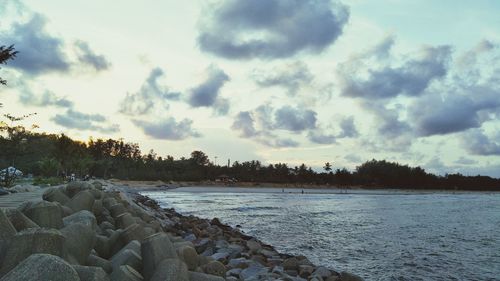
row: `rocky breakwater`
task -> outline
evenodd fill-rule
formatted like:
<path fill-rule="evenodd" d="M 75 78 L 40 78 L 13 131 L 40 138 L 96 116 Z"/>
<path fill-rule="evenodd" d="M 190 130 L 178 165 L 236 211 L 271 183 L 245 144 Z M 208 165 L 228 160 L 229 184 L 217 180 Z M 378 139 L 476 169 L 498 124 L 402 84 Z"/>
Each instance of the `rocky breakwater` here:
<path fill-rule="evenodd" d="M 152 281 L 175 280 L 182 281 L 215 280 L 362 280 L 358 277 L 347 273 L 340 273 L 321 267 L 314 266 L 304 257 L 294 257 L 280 254 L 271 247 L 243 234 L 238 230 L 222 224 L 216 219 L 209 221 L 193 217 L 185 217 L 172 210 L 161 209 L 156 202 L 139 195 L 131 196 L 107 187 L 96 181 L 92 183 L 84 182 L 74 182 L 65 186 L 50 188 L 43 195 L 43 201 L 27 203 L 18 208 L 0 212 L 0 281 L 26 280 L 79 281 L 96 281 L 100 280 L 121 281 Z"/>

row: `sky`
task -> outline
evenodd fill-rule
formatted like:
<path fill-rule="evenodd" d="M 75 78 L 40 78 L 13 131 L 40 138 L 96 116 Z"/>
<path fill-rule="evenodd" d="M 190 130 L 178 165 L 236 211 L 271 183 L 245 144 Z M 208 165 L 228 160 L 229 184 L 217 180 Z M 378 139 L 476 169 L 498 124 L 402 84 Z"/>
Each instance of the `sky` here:
<path fill-rule="evenodd" d="M 216 164 L 256 159 L 266 164 L 284 162 L 293 166 L 303 163 L 319 169 L 328 161 L 336 168 L 353 169 L 367 160 L 382 159 L 425 168 L 429 172 L 441 174 L 459 172 L 466 175 L 480 174 L 500 177 L 500 2 L 493 0 L 462 1 L 400 0 L 341 0 L 264 0 L 120 1 L 118 6 L 114 1 L 0 0 L 0 45 L 15 45 L 19 56 L 0 69 L 0 76 L 8 81 L 8 86 L 0 88 L 1 111 L 19 115 L 38 113 L 24 122 L 37 124 L 42 132 L 63 133 L 80 140 L 95 138 L 119 138 L 139 144 L 144 153 L 152 149 L 160 156 L 188 157 L 192 150 L 203 150 Z"/>

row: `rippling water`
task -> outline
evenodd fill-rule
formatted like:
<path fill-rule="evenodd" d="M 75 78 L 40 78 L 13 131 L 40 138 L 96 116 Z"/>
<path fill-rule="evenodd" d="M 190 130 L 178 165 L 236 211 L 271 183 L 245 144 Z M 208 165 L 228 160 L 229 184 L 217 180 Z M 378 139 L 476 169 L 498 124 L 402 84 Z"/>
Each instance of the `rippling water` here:
<path fill-rule="evenodd" d="M 142 193 L 161 202 L 162 207 L 173 207 L 181 213 L 207 218 L 219 217 L 223 222 L 234 226 L 240 224 L 244 232 L 274 246 L 281 252 L 306 255 L 315 264 L 326 265 L 339 271 L 350 271 L 370 280 L 500 280 L 500 194 L 482 193 L 445 193 L 361 192 L 346 194 L 313 192 L 302 194 L 296 190 L 286 189 L 284 193 L 279 189 L 225 189 L 195 188 L 182 188 L 174 191 L 162 192 L 148 192 Z"/>

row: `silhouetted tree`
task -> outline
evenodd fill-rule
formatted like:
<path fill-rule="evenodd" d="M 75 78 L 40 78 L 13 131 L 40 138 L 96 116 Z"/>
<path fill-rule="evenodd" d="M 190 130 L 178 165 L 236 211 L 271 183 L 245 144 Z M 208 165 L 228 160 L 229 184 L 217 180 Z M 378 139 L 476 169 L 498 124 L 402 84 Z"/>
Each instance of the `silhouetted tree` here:
<path fill-rule="evenodd" d="M 14 46 L 12 45 L 8 47 L 2 45 L 1 47 L 0 45 L 0 64 L 6 64 L 7 62 L 8 61 L 14 59 L 18 53 L 18 51 L 15 51 Z M 0 84 L 6 85 L 7 81 L 5 80 L 0 77 Z"/>

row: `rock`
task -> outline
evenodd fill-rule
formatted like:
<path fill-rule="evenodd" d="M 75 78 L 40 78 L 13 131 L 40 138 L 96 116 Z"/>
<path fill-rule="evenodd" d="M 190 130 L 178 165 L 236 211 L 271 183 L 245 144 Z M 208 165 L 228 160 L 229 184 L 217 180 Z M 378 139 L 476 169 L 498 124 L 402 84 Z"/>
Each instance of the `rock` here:
<path fill-rule="evenodd" d="M 218 276 L 224 277 L 226 273 L 226 269 L 224 265 L 221 262 L 217 261 L 212 261 L 207 264 L 202 266 L 202 270 L 203 269 L 205 273 Z"/>
<path fill-rule="evenodd" d="M 37 190 L 41 188 L 40 187 L 32 185 L 27 184 L 25 185 L 17 185 L 13 187 L 10 188 L 11 191 L 15 191 L 16 193 L 21 192 L 32 192 Z"/>
<path fill-rule="evenodd" d="M 97 226 L 97 222 L 95 217 L 94 214 L 86 210 L 82 210 L 64 218 L 63 221 L 64 226 L 67 226 L 71 224 L 80 223 L 85 225 L 89 227 L 94 231 L 96 230 Z"/>
<path fill-rule="evenodd" d="M 77 273 L 80 279 L 80 281 L 109 281 L 109 278 L 106 273 L 103 269 L 99 267 L 83 266 L 77 265 L 73 265 L 73 267 Z"/>
<path fill-rule="evenodd" d="M 128 243 L 133 240 L 142 241 L 143 241 L 146 236 L 144 230 L 140 225 L 136 224 L 133 224 L 123 230 L 123 232 L 121 235 L 122 240 L 124 243 Z"/>
<path fill-rule="evenodd" d="M 81 191 L 91 189 L 92 187 L 89 183 L 78 181 L 74 181 L 69 183 L 68 183 L 65 189 L 67 195 L 71 198 L 73 197 Z"/>
<path fill-rule="evenodd" d="M 125 213 L 118 215 L 115 219 L 115 223 L 118 228 L 120 228 L 124 229 L 137 222 L 135 220 L 134 218 L 130 213 L 126 212 Z"/>
<path fill-rule="evenodd" d="M 234 268 L 232 269 L 227 271 L 226 273 L 226 277 L 232 276 L 236 277 L 240 277 L 239 276 L 242 270 L 241 268 Z"/>
<path fill-rule="evenodd" d="M 61 232 L 64 236 L 66 238 L 65 243 L 65 247 L 67 251 L 67 261 L 73 264 L 76 263 L 81 264 L 85 263 L 93 248 L 96 241 L 96 235 L 91 226 L 80 223 L 73 223 L 75 224 L 70 224 L 61 229 Z"/>
<path fill-rule="evenodd" d="M 110 261 L 111 261 L 112 266 L 113 270 L 117 270 L 120 266 L 125 265 L 127 265 L 133 268 L 137 271 L 140 272 L 142 269 L 142 259 L 140 255 L 134 251 L 130 249 L 126 249 L 124 250 L 119 252 L 112 257 Z"/>
<path fill-rule="evenodd" d="M 261 249 L 262 247 L 260 243 L 254 240 L 248 240 L 246 243 L 246 244 L 249 249 L 251 253 L 258 253 Z"/>
<path fill-rule="evenodd" d="M 70 208 L 74 211 L 77 212 L 83 210 L 92 211 L 92 209 L 94 202 L 94 197 L 90 191 L 85 190 L 79 192 L 66 203 L 65 205 Z"/>
<path fill-rule="evenodd" d="M 92 208 L 92 212 L 96 215 L 98 216 L 101 215 L 104 209 L 103 205 L 102 200 L 95 200 L 93 205 Z"/>
<path fill-rule="evenodd" d="M 263 274 L 267 274 L 268 270 L 268 269 L 259 265 L 253 264 L 251 266 L 242 270 L 239 277 L 243 280 L 245 280 L 252 279 L 252 278 L 257 280 L 258 277 Z"/>
<path fill-rule="evenodd" d="M 97 252 L 100 257 L 107 258 L 111 255 L 111 243 L 109 238 L 105 236 L 97 234 L 94 246 L 94 250 Z"/>
<path fill-rule="evenodd" d="M 249 264 L 253 263 L 253 262 L 242 257 L 243 258 L 238 258 L 229 260 L 227 266 L 231 268 L 245 268 L 249 266 Z"/>
<path fill-rule="evenodd" d="M 198 255 L 195 250 L 194 248 L 187 246 L 182 246 L 184 247 L 177 248 L 177 253 L 181 260 L 183 260 L 186 264 L 188 268 L 188 270 L 192 271 L 196 269 L 198 266 Z"/>
<path fill-rule="evenodd" d="M 340 280 L 343 281 L 363 281 L 363 279 L 361 277 L 351 273 L 347 272 L 341 272 L 340 275 Z"/>
<path fill-rule="evenodd" d="M 220 252 L 216 253 L 210 256 L 215 260 L 220 261 L 224 261 L 229 255 L 229 253 L 225 252 Z"/>
<path fill-rule="evenodd" d="M 127 250 L 131 250 L 138 254 L 140 256 L 142 256 L 141 248 L 141 244 L 139 241 L 135 240 L 133 240 L 126 245 L 118 252 L 114 255 L 118 255 L 121 252 Z"/>
<path fill-rule="evenodd" d="M 108 208 L 113 218 L 115 218 L 120 215 L 126 212 L 126 210 L 123 204 L 119 203 L 113 205 Z"/>
<path fill-rule="evenodd" d="M 0 253 L 2 253 L 0 256 L 0 266 L 2 265 L 2 261 L 4 257 L 4 254 L 9 243 L 10 239 L 12 239 L 16 234 L 17 233 L 16 228 L 11 222 L 7 216 L 1 208 L 0 210 Z"/>
<path fill-rule="evenodd" d="M 80 281 L 80 278 L 74 268 L 59 257 L 47 254 L 33 254 L 24 260 L 12 270 L 5 275 L 1 280 L 4 281 L 16 281 L 20 280 L 27 281 L 38 281 L 42 280 L 59 281 Z"/>
<path fill-rule="evenodd" d="M 102 200 L 103 204 L 103 205 L 106 209 L 110 210 L 111 206 L 115 205 L 116 203 L 117 205 L 117 202 L 115 198 L 109 197 L 107 198 L 106 198 Z"/>
<path fill-rule="evenodd" d="M 61 205 L 61 207 L 63 214 L 63 218 L 69 216 L 75 212 L 70 208 L 64 205 Z"/>
<path fill-rule="evenodd" d="M 27 217 L 20 211 L 16 209 L 11 209 L 7 210 L 6 214 L 9 219 L 11 223 L 17 231 L 21 231 L 25 229 L 32 228 L 40 228 L 37 224 Z M 4 224 L 0 222 L 0 227 Z"/>
<path fill-rule="evenodd" d="M 64 257 L 64 246 L 65 238 L 58 230 L 41 228 L 29 228 L 18 233 L 13 237 L 11 238 L 5 254 L 2 267 L 0 271 L 0 276 L 14 268 L 17 264 L 33 254 L 41 253 Z"/>
<path fill-rule="evenodd" d="M 283 265 L 284 269 L 287 270 L 289 269 L 294 270 L 298 269 L 298 262 L 297 258 L 293 257 L 284 260 Z"/>
<path fill-rule="evenodd" d="M 57 188 L 53 187 L 55 188 L 50 188 L 45 191 L 42 196 L 43 200 L 45 200 L 51 202 L 57 202 L 63 205 L 67 203 L 70 199 L 69 197 L 60 190 L 60 188 Z"/>
<path fill-rule="evenodd" d="M 329 269 L 325 268 L 327 267 L 319 266 L 314 270 L 313 275 L 316 275 L 322 277 L 324 279 L 325 279 L 333 274 L 332 273 Z"/>
<path fill-rule="evenodd" d="M 173 244 L 175 248 L 186 247 L 190 247 L 194 248 L 194 244 L 190 242 L 186 241 L 181 241 L 183 242 L 174 242 Z"/>
<path fill-rule="evenodd" d="M 113 271 L 111 275 L 109 276 L 111 281 L 142 281 L 144 280 L 142 275 L 131 267 L 126 265 L 124 265 Z"/>
<path fill-rule="evenodd" d="M 224 281 L 225 279 L 219 276 L 212 275 L 196 272 L 191 271 L 187 274 L 189 274 L 189 280 L 192 281 Z"/>
<path fill-rule="evenodd" d="M 9 193 L 11 192 L 9 192 L 3 188 L 0 188 L 0 196 L 7 195 L 11 194 Z"/>
<path fill-rule="evenodd" d="M 303 278 L 306 278 L 312 274 L 314 270 L 314 267 L 309 265 L 299 265 L 299 276 Z"/>
<path fill-rule="evenodd" d="M 106 229 L 110 229 L 114 230 L 115 229 L 114 225 L 107 221 L 103 221 L 105 222 L 102 222 L 99 226 L 102 231 L 105 231 Z"/>
<path fill-rule="evenodd" d="M 93 187 L 99 190 L 103 190 L 103 185 L 102 183 L 98 181 L 94 181 L 93 183 L 92 181 L 92 185 L 95 186 Z"/>
<path fill-rule="evenodd" d="M 202 238 L 204 239 L 196 240 L 194 241 L 195 251 L 196 249 L 197 253 L 201 253 L 205 251 L 208 247 L 212 247 L 214 242 L 210 239 L 206 238 Z"/>
<path fill-rule="evenodd" d="M 173 258 L 168 258 L 170 259 L 165 259 L 160 262 L 150 280 L 151 281 L 189 281 L 189 276 L 186 264 L 180 260 Z"/>
<path fill-rule="evenodd" d="M 62 215 L 63 217 L 61 206 L 57 203 L 45 201 L 40 201 L 38 202 L 28 202 L 23 204 L 19 209 L 29 218 L 34 222 L 41 227 L 53 228 L 58 229 L 63 226 Z"/>
<path fill-rule="evenodd" d="M 142 242 L 141 247 L 142 256 L 143 262 L 143 274 L 146 280 L 149 280 L 154 274 L 158 264 L 164 259 L 168 259 L 177 258 L 177 254 L 175 249 L 172 244 L 167 234 L 163 233 L 159 233 L 148 237 Z"/>
<path fill-rule="evenodd" d="M 110 261 L 107 260 L 93 254 L 92 255 L 91 253 L 87 259 L 86 265 L 89 266 L 100 267 L 107 273 L 111 273 L 113 269 Z"/>

